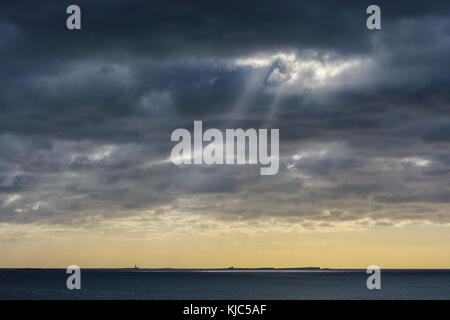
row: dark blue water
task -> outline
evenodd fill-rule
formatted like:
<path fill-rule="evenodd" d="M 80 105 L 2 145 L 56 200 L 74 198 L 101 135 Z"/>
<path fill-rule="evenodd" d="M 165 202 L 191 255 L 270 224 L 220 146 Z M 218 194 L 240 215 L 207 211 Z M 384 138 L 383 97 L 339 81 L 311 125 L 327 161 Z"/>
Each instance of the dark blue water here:
<path fill-rule="evenodd" d="M 450 299 L 450 270 L 381 270 L 381 290 L 367 290 L 366 281 L 368 276 L 364 270 L 287 271 L 165 271 L 102 269 L 83 269 L 81 273 L 81 290 L 67 290 L 66 285 L 67 274 L 65 269 L 24 270 L 12 269 L 0 269 L 0 299 Z"/>

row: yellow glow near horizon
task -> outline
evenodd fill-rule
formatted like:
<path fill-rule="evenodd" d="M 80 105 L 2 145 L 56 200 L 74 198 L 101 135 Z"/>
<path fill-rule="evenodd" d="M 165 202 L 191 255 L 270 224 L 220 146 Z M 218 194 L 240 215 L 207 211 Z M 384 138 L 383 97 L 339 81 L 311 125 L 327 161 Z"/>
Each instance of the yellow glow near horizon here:
<path fill-rule="evenodd" d="M 83 268 L 108 267 L 129 267 L 135 264 L 141 267 L 156 268 L 168 267 L 177 268 L 219 268 L 232 266 L 239 267 L 300 267 L 317 266 L 326 268 L 365 268 L 372 264 L 385 268 L 450 268 L 450 226 L 422 225 L 402 227 L 375 227 L 365 230 L 343 231 L 338 230 L 328 231 L 281 232 L 275 228 L 265 228 L 258 231 L 249 231 L 243 227 L 227 230 L 221 226 L 213 228 L 206 232 L 185 232 L 167 235 L 162 232 L 129 228 L 126 232 L 119 229 L 86 230 L 57 227 L 19 226 L 3 224 L 0 233 L 0 267 L 19 267 L 64 268 L 72 264 L 76 264 Z"/>

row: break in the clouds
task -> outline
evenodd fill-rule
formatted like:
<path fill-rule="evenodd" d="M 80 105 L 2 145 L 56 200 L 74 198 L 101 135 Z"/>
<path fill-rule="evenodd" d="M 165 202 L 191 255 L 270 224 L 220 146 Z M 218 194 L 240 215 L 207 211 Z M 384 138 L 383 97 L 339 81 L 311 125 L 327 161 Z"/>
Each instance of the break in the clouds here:
<path fill-rule="evenodd" d="M 325 225 L 346 221 L 370 221 L 384 225 L 407 221 L 449 223 L 450 181 L 450 3 L 446 1 L 377 1 L 382 11 L 382 30 L 368 30 L 365 25 L 367 1 L 248 1 L 236 3 L 212 1 L 149 1 L 143 2 L 77 1 L 82 11 L 82 30 L 69 32 L 65 26 L 67 1 L 15 1 L 0 4 L 0 222 L 18 223 L 87 224 L 115 218 L 153 214 L 158 217 L 172 211 L 200 214 L 226 221 L 272 218 L 307 224 L 313 222 Z M 276 176 L 260 177 L 256 166 L 175 166 L 170 162 L 171 132 L 178 127 L 192 129 L 194 120 L 202 120 L 205 128 L 280 128 L 280 171 Z"/>

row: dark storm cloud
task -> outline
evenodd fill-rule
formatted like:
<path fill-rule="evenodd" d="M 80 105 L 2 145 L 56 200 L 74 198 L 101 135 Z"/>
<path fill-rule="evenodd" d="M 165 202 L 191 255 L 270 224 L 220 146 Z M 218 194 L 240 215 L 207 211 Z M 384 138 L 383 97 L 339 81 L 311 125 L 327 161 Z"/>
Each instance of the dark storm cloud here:
<path fill-rule="evenodd" d="M 366 218 L 398 221 L 412 219 L 448 222 L 450 107 L 448 56 L 450 52 L 450 3 L 446 1 L 377 1 L 382 11 L 382 31 L 368 31 L 365 26 L 365 10 L 370 3 L 363 1 L 254 1 L 144 1 L 81 1 L 82 30 L 69 32 L 65 27 L 67 1 L 49 2 L 19 1 L 0 4 L 0 57 L 3 62 L 0 72 L 0 221 L 27 223 L 87 223 L 92 215 L 103 219 L 140 214 L 142 210 L 177 210 L 210 214 L 225 220 L 274 216 L 327 221 L 347 221 Z M 270 177 L 259 177 L 257 167 L 177 167 L 169 162 L 171 130 L 182 127 L 192 130 L 192 120 L 203 120 L 205 128 L 280 128 L 280 174 Z M 180 204 L 180 199 L 192 199 L 189 208 Z"/>
<path fill-rule="evenodd" d="M 241 2 L 219 1 L 197 1 L 193 2 L 177 1 L 80 1 L 76 2 L 83 10 L 83 25 L 86 29 L 81 32 L 70 34 L 72 38 L 68 39 L 68 31 L 60 27 L 65 20 L 65 9 L 72 1 L 46 2 L 23 1 L 5 4 L 1 8 L 2 20 L 17 27 L 22 36 L 16 41 L 28 41 L 30 36 L 36 37 L 31 42 L 32 48 L 42 48 L 49 45 L 47 52 L 23 52 L 24 55 L 46 55 L 57 58 L 64 53 L 68 55 L 82 54 L 83 52 L 103 54 L 105 49 L 148 55 L 152 54 L 164 57 L 168 54 L 177 54 L 181 53 L 206 55 L 229 54 L 260 50 L 307 47 L 324 48 L 336 50 L 355 51 L 367 50 L 370 46 L 365 28 L 365 9 L 372 3 L 368 1 L 305 1 L 249 1 Z M 387 25 L 398 19 L 415 19 L 428 16 L 441 17 L 447 15 L 449 7 L 447 1 L 436 1 L 431 5 L 422 1 L 377 1 L 383 9 L 383 22 Z"/>

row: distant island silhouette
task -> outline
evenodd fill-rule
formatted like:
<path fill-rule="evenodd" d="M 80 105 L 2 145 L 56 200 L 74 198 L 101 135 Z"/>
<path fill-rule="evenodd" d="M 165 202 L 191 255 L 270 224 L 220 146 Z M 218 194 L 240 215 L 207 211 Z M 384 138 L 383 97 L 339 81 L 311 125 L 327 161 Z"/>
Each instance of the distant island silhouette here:
<path fill-rule="evenodd" d="M 289 267 L 285 268 L 265 267 L 256 267 L 252 268 L 248 267 L 236 267 L 232 266 L 225 268 L 172 268 L 168 267 L 164 268 L 144 268 L 136 266 L 129 268 L 113 268 L 116 269 L 135 270 L 137 271 L 142 270 L 165 271 L 223 271 L 257 271 L 272 270 L 276 271 L 278 270 L 282 271 L 297 270 L 332 270 L 328 268 L 314 267 Z"/>

